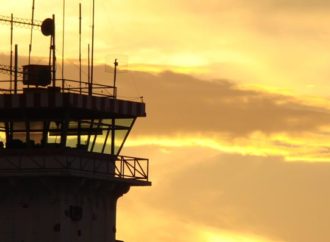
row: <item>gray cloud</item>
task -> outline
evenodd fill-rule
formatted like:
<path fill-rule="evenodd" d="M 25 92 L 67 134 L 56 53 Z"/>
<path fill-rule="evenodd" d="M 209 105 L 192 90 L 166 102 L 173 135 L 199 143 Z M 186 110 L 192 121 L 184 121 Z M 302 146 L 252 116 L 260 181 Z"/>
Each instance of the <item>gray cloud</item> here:
<path fill-rule="evenodd" d="M 268 134 L 280 132 L 290 133 L 317 132 L 319 127 L 330 124 L 330 113 L 326 108 L 314 107 L 299 103 L 296 99 L 284 95 L 274 94 L 253 90 L 241 90 L 233 81 L 225 80 L 204 81 L 188 75 L 166 72 L 157 75 L 148 73 L 127 71 L 119 74 L 118 83 L 119 87 L 118 92 L 120 98 L 134 97 L 137 101 L 139 96 L 143 96 L 146 103 L 148 118 L 138 120 L 139 127 L 135 132 L 139 134 L 170 135 L 177 133 L 187 134 L 192 133 L 205 133 L 226 134 L 236 137 L 249 135 L 253 132 L 258 131 Z M 103 66 L 96 66 L 95 71 L 95 80 L 112 85 L 112 76 L 111 69 L 107 69 Z M 72 79 L 77 77 L 78 67 L 70 64 L 65 69 L 66 78 Z"/>
<path fill-rule="evenodd" d="M 205 132 L 224 133 L 236 136 L 243 136 L 255 131 L 260 131 L 269 134 L 277 132 L 284 132 L 291 133 L 307 131 L 314 132 L 322 125 L 326 125 L 330 123 L 330 116 L 328 110 L 309 106 L 300 103 L 293 98 L 283 95 L 269 94 L 261 91 L 245 90 L 239 89 L 233 82 L 225 80 L 219 80 L 211 82 L 204 81 L 185 75 L 166 72 L 159 75 L 154 75 L 138 72 L 134 72 L 127 75 L 122 75 L 120 82 L 121 86 L 119 93 L 125 94 L 125 90 L 132 90 L 132 82 L 138 88 L 140 93 L 144 95 L 147 106 L 148 118 L 144 120 L 140 120 L 140 132 L 146 134 L 163 134 Z M 133 77 L 135 81 L 129 80 Z"/>

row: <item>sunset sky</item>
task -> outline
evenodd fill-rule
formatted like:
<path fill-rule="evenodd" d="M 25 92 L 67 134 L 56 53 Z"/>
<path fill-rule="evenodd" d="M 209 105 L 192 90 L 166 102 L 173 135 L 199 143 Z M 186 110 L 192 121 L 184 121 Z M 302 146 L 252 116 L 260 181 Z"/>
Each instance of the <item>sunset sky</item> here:
<path fill-rule="evenodd" d="M 95 81 L 111 84 L 112 72 L 107 66 L 112 65 L 115 57 L 119 59 L 119 97 L 138 100 L 142 95 L 147 106 L 147 118 L 138 121 L 127 142 L 122 154 L 150 158 L 152 187 L 134 188 L 119 200 L 118 221 L 118 239 L 134 242 L 330 242 L 329 224 L 330 218 L 330 111 L 330 1 L 326 0 L 158 0 L 96 0 Z M 78 52 L 78 7 L 80 1 L 83 6 L 83 57 L 86 64 L 88 42 L 91 43 L 91 0 L 66 0 L 65 55 L 65 78 L 77 78 Z M 58 70 L 61 71 L 62 45 L 62 0 L 44 1 L 36 0 L 35 19 L 42 20 L 56 13 Z M 0 15 L 30 18 L 32 1 L 24 0 L 11 1 L 1 0 Z M 33 36 L 33 62 L 40 64 L 48 54 L 49 39 L 35 29 Z M 9 42 L 9 25 L 0 24 L 0 45 L 1 64 L 8 64 Z M 19 45 L 20 55 L 27 55 L 30 29 L 15 27 L 13 41 Z M 25 64 L 23 57 L 19 64 Z"/>

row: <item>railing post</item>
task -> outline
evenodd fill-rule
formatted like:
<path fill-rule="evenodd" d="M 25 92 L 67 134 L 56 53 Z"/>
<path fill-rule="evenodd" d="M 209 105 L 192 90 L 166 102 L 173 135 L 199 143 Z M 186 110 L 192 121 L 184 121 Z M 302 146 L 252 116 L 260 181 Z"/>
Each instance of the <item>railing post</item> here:
<path fill-rule="evenodd" d="M 65 80 L 66 79 L 62 78 L 62 91 L 64 94 L 65 90 Z"/>
<path fill-rule="evenodd" d="M 146 178 L 148 182 L 149 179 L 149 159 L 145 160 L 147 161 L 147 169 Z"/>
<path fill-rule="evenodd" d="M 133 168 L 134 166 L 133 176 L 135 179 L 136 175 L 136 162 L 138 162 L 138 159 L 136 158 L 132 159 L 134 160 L 134 163 Z"/>
<path fill-rule="evenodd" d="M 124 169 L 124 164 L 125 160 L 124 157 L 121 157 L 121 172 L 120 176 L 121 178 L 124 177 L 125 172 Z"/>

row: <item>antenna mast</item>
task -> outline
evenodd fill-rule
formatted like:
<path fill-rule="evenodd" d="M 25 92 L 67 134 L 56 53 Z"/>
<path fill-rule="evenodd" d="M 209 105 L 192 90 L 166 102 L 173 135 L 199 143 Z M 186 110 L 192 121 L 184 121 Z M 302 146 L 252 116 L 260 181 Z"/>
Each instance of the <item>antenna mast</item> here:
<path fill-rule="evenodd" d="M 91 83 L 90 92 L 92 92 L 93 82 L 94 66 L 94 37 L 95 21 L 95 0 L 93 0 L 92 13 L 92 38 L 91 61 L 91 78 L 90 85 Z"/>
<path fill-rule="evenodd" d="M 79 81 L 80 95 L 82 91 L 82 63 L 81 50 L 82 46 L 81 48 L 81 42 L 82 26 L 82 18 L 81 3 L 79 3 Z"/>
<path fill-rule="evenodd" d="M 90 68 L 91 70 L 90 65 L 90 44 L 88 44 L 88 79 L 87 77 L 88 81 L 88 95 L 92 95 L 91 84 L 90 79 L 91 81 L 90 74 Z"/>
<path fill-rule="evenodd" d="M 13 77 L 12 73 L 13 69 L 13 14 L 11 14 L 10 29 L 11 29 L 10 40 L 10 92 L 12 89 L 12 81 Z"/>
<path fill-rule="evenodd" d="M 35 0 L 33 0 L 32 3 L 32 10 L 31 25 L 30 39 L 29 50 L 29 55 L 28 62 L 30 65 L 31 59 L 32 46 L 33 34 L 34 18 L 35 2 Z"/>
<path fill-rule="evenodd" d="M 114 65 L 114 79 L 113 83 L 114 87 L 113 85 L 114 89 L 114 98 L 117 98 L 117 89 L 116 85 L 117 71 L 118 62 L 116 58 L 115 60 Z"/>
<path fill-rule="evenodd" d="M 52 64 L 52 70 L 53 86 L 55 89 L 56 85 L 56 45 L 55 47 L 56 42 L 55 37 L 56 33 L 55 28 L 55 17 L 54 13 L 52 17 L 53 25 L 53 34 L 51 36 L 51 42 Z"/>
<path fill-rule="evenodd" d="M 15 57 L 14 62 L 15 62 L 14 66 L 15 64 L 14 69 L 15 67 L 14 72 L 15 72 L 14 75 L 14 94 L 17 94 L 17 89 L 18 73 L 18 46 L 19 45 L 15 44 Z"/>
<path fill-rule="evenodd" d="M 65 45 L 65 7 L 66 3 L 65 5 L 65 0 L 63 0 L 63 16 L 62 25 L 63 23 L 62 28 L 62 74 L 61 72 L 62 76 L 62 79 L 64 79 L 64 61 Z M 62 81 L 62 84 L 64 84 L 64 81 Z M 61 87 L 64 88 L 64 86 Z"/>

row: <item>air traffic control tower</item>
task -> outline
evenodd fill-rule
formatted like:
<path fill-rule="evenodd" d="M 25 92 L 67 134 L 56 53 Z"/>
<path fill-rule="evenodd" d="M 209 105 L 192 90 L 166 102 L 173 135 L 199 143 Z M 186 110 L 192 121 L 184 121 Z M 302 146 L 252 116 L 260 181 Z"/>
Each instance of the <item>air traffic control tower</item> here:
<path fill-rule="evenodd" d="M 55 63 L 51 62 L 47 65 L 28 64 L 19 69 L 16 62 L 9 70 L 15 77 L 1 81 L 0 100 L 0 242 L 120 242 L 116 238 L 116 204 L 119 197 L 128 192 L 131 186 L 147 186 L 152 185 L 148 179 L 149 161 L 141 158 L 121 156 L 120 152 L 137 118 L 146 116 L 144 103 L 117 99 L 116 94 L 116 87 L 55 78 Z M 1 66 L 3 72 L 7 67 Z M 51 45 L 50 50 L 56 49 Z M 51 25 L 49 18 L 47 23 Z"/>

